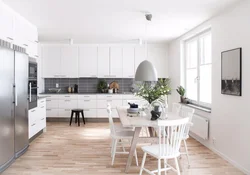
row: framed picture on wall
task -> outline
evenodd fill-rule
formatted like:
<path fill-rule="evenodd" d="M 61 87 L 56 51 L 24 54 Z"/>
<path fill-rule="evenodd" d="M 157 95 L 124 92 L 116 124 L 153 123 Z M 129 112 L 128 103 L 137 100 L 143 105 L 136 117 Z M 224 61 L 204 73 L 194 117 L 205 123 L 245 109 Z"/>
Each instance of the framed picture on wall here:
<path fill-rule="evenodd" d="M 231 50 L 225 51 L 221 53 L 221 93 L 224 94 L 228 95 L 241 96 L 242 94 L 242 48 L 237 48 Z"/>

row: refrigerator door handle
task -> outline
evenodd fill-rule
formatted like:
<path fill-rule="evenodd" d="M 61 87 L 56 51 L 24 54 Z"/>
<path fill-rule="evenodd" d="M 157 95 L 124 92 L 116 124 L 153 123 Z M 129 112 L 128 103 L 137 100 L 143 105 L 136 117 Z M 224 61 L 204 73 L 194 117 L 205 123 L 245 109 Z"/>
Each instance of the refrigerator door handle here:
<path fill-rule="evenodd" d="M 19 106 L 18 105 L 17 99 L 18 101 L 17 92 L 17 86 L 15 84 L 15 106 Z"/>
<path fill-rule="evenodd" d="M 29 83 L 29 102 L 31 102 L 31 83 Z"/>

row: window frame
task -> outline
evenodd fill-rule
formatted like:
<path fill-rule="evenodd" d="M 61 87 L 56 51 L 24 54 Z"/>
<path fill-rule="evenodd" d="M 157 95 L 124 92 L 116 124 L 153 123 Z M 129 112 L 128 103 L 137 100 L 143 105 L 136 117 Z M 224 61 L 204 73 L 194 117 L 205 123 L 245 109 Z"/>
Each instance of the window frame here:
<path fill-rule="evenodd" d="M 183 64 L 184 72 L 183 70 L 184 76 L 184 86 L 186 89 L 187 85 L 187 70 L 193 68 L 187 68 L 187 47 L 188 43 L 189 43 L 196 40 L 197 42 L 197 51 L 198 55 L 197 62 L 197 68 L 196 66 L 197 72 L 197 79 L 196 77 L 197 85 L 197 101 L 195 100 L 189 99 L 189 102 L 194 105 L 202 107 L 209 109 L 211 109 L 212 102 L 212 98 L 211 101 L 211 103 L 207 103 L 203 102 L 200 101 L 200 67 L 204 65 L 211 65 L 211 70 L 212 68 L 212 58 L 211 59 L 211 63 L 206 63 L 202 64 L 201 57 L 201 38 L 207 35 L 211 35 L 212 38 L 212 35 L 211 28 L 209 28 L 205 30 L 185 40 L 184 39 L 183 54 L 184 61 L 183 59 L 184 66 Z M 211 83 L 211 96 L 212 94 L 212 81 Z M 211 78 L 212 76 L 212 70 L 211 72 Z M 212 49 L 211 47 L 211 53 L 212 51 Z M 212 53 L 211 54 L 211 58 L 212 57 Z M 212 43 L 211 44 L 212 46 Z"/>

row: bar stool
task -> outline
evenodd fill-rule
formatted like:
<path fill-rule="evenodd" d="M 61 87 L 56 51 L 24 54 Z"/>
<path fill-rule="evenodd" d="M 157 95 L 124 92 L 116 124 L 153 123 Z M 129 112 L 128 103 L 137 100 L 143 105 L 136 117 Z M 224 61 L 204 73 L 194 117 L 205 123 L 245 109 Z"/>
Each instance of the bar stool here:
<path fill-rule="evenodd" d="M 83 109 L 72 109 L 71 112 L 70 125 L 71 127 L 72 120 L 75 113 L 75 123 L 79 122 L 78 123 L 78 126 L 80 126 L 80 112 L 82 115 L 83 122 L 85 125 L 85 121 Z"/>

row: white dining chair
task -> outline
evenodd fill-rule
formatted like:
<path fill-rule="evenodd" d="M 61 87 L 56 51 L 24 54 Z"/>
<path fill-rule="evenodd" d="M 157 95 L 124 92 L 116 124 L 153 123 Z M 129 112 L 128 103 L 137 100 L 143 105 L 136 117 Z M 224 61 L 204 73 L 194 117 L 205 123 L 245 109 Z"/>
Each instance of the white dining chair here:
<path fill-rule="evenodd" d="M 177 158 L 180 156 L 180 148 L 182 139 L 184 135 L 184 132 L 186 128 L 186 126 L 189 120 L 188 118 L 182 118 L 184 119 L 172 120 L 158 120 L 158 133 L 163 133 L 158 135 L 159 139 L 159 144 L 155 145 L 146 146 L 142 147 L 144 154 L 142 162 L 140 171 L 140 175 L 141 175 L 143 171 L 145 171 L 149 174 L 153 174 L 158 173 L 156 174 L 160 175 L 163 170 L 166 174 L 168 170 L 172 170 L 176 172 L 180 175 L 180 170 Z M 148 154 L 158 159 L 158 169 L 156 170 L 151 171 L 145 168 L 144 167 L 146 159 L 147 154 Z M 175 168 L 166 162 L 170 159 L 174 159 L 175 161 Z M 164 160 L 164 168 L 161 168 L 161 160 Z M 178 132 L 174 131 L 178 130 Z"/>
<path fill-rule="evenodd" d="M 134 135 L 134 131 L 124 130 L 123 131 L 121 130 L 117 131 L 113 122 L 112 113 L 111 105 L 109 103 L 107 106 L 108 117 L 109 119 L 110 135 L 112 140 L 111 149 L 111 154 L 112 160 L 111 165 L 115 164 L 114 163 L 116 153 L 117 154 L 129 154 L 129 152 L 126 152 L 125 147 L 124 149 L 125 144 L 131 145 L 130 144 Z M 134 154 L 136 162 L 137 167 L 138 165 L 138 159 L 136 149 Z M 122 147 L 123 152 L 117 152 L 117 147 Z"/>
<path fill-rule="evenodd" d="M 189 137 L 190 126 L 191 127 L 193 125 L 192 120 L 195 110 L 192 108 L 184 106 L 182 106 L 180 111 L 179 115 L 184 118 L 188 117 L 189 118 L 189 122 L 184 132 L 183 140 L 185 151 L 186 152 L 181 152 L 182 155 L 186 155 L 187 156 L 188 166 L 189 168 L 190 166 L 190 161 L 189 156 L 188 149 L 186 141 Z"/>
<path fill-rule="evenodd" d="M 183 106 L 179 103 L 173 103 L 172 106 L 172 112 L 173 112 L 179 115 L 180 114 L 181 106 Z"/>

